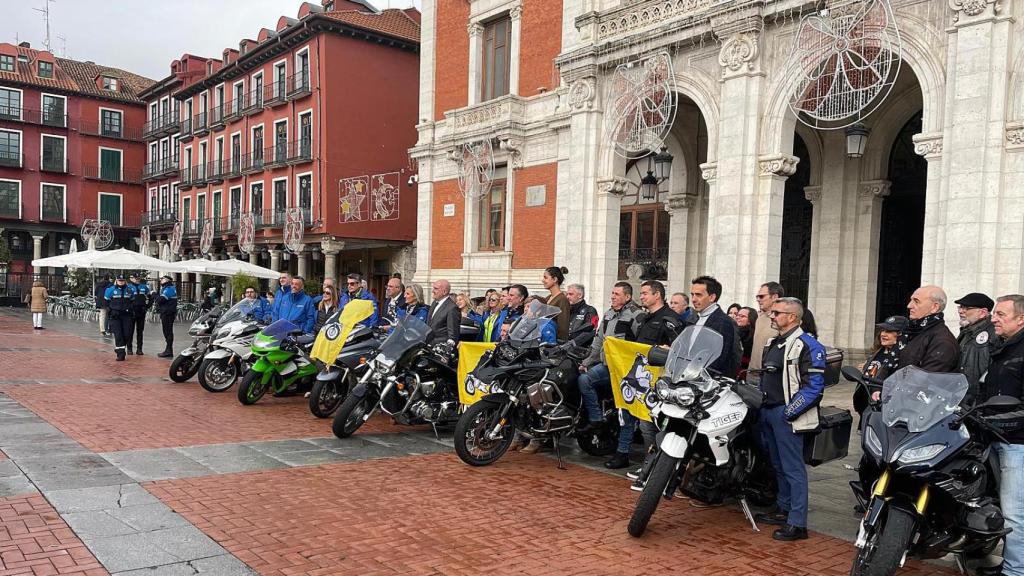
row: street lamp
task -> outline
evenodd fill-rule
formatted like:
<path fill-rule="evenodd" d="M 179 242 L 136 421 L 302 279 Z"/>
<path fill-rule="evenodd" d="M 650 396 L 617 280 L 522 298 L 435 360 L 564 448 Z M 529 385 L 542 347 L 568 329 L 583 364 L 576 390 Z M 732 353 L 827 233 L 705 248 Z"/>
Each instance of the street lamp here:
<path fill-rule="evenodd" d="M 853 159 L 860 158 L 863 156 L 870 131 L 864 124 L 858 122 L 850 126 L 846 130 L 846 154 L 848 158 Z"/>
<path fill-rule="evenodd" d="M 647 174 L 641 179 L 640 186 L 640 191 L 642 199 L 650 201 L 655 199 L 659 191 L 659 185 L 670 177 L 673 157 L 667 150 L 667 147 L 662 147 L 660 152 L 647 156 Z"/>

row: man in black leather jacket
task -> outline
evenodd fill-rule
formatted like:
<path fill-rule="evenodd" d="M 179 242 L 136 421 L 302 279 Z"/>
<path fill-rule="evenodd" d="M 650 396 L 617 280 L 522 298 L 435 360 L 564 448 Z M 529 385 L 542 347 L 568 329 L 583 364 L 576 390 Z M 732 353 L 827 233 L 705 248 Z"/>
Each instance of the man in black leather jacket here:
<path fill-rule="evenodd" d="M 597 310 L 585 301 L 585 287 L 581 284 L 570 284 L 567 288 L 566 294 L 570 305 L 569 340 L 573 341 L 577 346 L 589 347 L 594 339 L 595 331 L 600 319 Z"/>
<path fill-rule="evenodd" d="M 970 385 L 969 398 L 973 398 L 977 393 L 980 379 L 990 365 L 990 348 L 995 339 L 995 333 L 990 315 L 994 307 L 992 299 L 982 293 L 971 293 L 955 301 L 960 321 L 960 332 L 957 338 L 960 356 L 959 361 L 959 371 L 966 376 Z"/>
<path fill-rule="evenodd" d="M 930 372 L 956 372 L 958 367 L 959 349 L 955 338 L 945 324 L 943 311 L 946 305 L 947 299 L 945 292 L 940 287 L 927 285 L 921 287 L 914 292 L 908 305 L 910 324 L 906 333 L 910 340 L 899 356 L 899 369 L 912 365 Z"/>

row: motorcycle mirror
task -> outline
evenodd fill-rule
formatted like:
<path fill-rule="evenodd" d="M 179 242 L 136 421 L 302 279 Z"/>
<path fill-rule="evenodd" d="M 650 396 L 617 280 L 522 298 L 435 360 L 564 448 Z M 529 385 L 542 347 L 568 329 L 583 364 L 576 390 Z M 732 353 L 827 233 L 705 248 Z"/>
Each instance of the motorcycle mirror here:
<path fill-rule="evenodd" d="M 648 364 L 651 366 L 665 366 L 668 356 L 669 350 L 658 346 L 653 346 L 648 353 Z"/>
<path fill-rule="evenodd" d="M 1020 399 L 1012 396 L 1004 395 L 997 395 L 988 399 L 981 407 L 989 409 L 993 408 L 1000 409 L 1004 409 L 1008 410 L 1017 408 L 1021 403 Z"/>
<path fill-rule="evenodd" d="M 850 366 L 843 366 L 841 369 L 841 373 L 846 380 L 853 382 L 860 382 L 862 377 L 860 372 L 854 367 Z"/>

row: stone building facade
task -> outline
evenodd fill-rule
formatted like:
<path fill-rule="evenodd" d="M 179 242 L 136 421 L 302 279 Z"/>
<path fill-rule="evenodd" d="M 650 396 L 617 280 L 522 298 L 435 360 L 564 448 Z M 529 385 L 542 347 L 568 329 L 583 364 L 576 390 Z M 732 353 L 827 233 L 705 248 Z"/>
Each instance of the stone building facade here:
<path fill-rule="evenodd" d="M 444 277 L 473 294 L 514 281 L 537 287 L 543 266 L 565 265 L 572 281 L 585 282 L 594 303 L 601 302 L 613 282 L 623 278 L 622 259 L 639 255 L 637 236 L 661 259 L 670 290 L 688 290 L 690 278 L 701 273 L 715 274 L 725 285 L 724 301 L 751 305 L 760 282 L 779 279 L 814 310 L 823 342 L 852 349 L 868 347 L 878 318 L 902 310 L 911 291 L 923 282 L 943 285 L 952 300 L 974 290 L 994 295 L 1024 291 L 1024 188 L 1017 184 L 1024 171 L 1024 3 L 1008 0 L 890 0 L 901 38 L 900 69 L 890 94 L 863 122 L 870 131 L 862 157 L 850 157 L 843 130 L 817 130 L 800 123 L 788 105 L 796 82 L 788 70 L 795 34 L 803 16 L 821 8 L 821 3 L 798 0 L 425 0 L 423 4 L 419 142 L 411 153 L 419 164 L 418 282 Z M 673 156 L 672 173 L 653 202 L 667 220 L 625 216 L 637 202 L 636 185 L 645 168 L 616 156 L 605 130 L 607 83 L 616 66 L 664 50 L 671 52 L 679 109 L 665 145 Z M 481 244 L 481 214 L 494 203 L 461 197 L 452 155 L 460 144 L 487 136 L 497 144 L 495 179 L 502 184 L 501 246 Z M 495 44 L 494 21 L 510 21 L 508 93 L 487 99 Z M 955 325 L 955 306 L 949 303 L 946 319 Z M 647 261 L 648 277 L 661 272 Z M 850 2 L 825 1 L 827 8 Z"/>

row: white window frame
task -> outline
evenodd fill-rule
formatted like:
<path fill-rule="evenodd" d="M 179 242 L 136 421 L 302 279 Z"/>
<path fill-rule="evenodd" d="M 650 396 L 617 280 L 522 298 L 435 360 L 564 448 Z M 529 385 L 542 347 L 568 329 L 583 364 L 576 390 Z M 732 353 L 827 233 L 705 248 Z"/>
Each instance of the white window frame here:
<path fill-rule="evenodd" d="M 36 76 L 40 78 L 51 79 L 55 79 L 57 67 L 54 61 L 41 60 L 37 60 L 36 72 Z M 42 76 L 41 71 L 41 65 L 45 63 L 50 66 L 50 76 Z"/>
<path fill-rule="evenodd" d="M 215 220 L 214 224 L 215 228 L 220 225 L 216 221 L 216 214 L 217 212 L 215 208 L 216 202 L 213 200 L 218 193 L 220 196 L 220 201 L 223 205 L 223 188 L 219 188 L 211 191 L 210 194 L 210 201 L 209 205 L 210 211 L 210 215 L 209 219 Z M 223 217 L 223 206 L 221 206 L 221 214 Z"/>
<path fill-rule="evenodd" d="M 194 99 L 190 98 L 185 101 L 185 108 L 187 112 L 187 120 L 191 121 L 193 120 L 194 110 L 193 100 Z"/>
<path fill-rule="evenodd" d="M 274 97 L 283 98 L 287 95 L 287 81 L 289 76 L 288 71 L 288 59 L 284 58 L 273 63 L 271 67 L 272 77 L 273 77 L 272 81 L 274 84 L 275 88 Z M 277 70 L 280 65 L 284 65 L 284 86 L 280 94 L 276 93 L 277 85 L 277 75 L 276 77 Z"/>
<path fill-rule="evenodd" d="M 208 115 L 209 111 L 209 96 L 207 91 L 204 91 L 199 94 L 199 100 L 201 111 L 204 115 L 207 128 L 209 125 L 209 119 Z"/>
<path fill-rule="evenodd" d="M 218 108 L 222 108 L 227 94 L 226 87 L 225 83 L 222 82 L 214 87 L 212 92 L 215 100 L 221 100 L 216 106 Z"/>
<path fill-rule="evenodd" d="M 276 129 L 279 124 L 285 124 L 285 138 L 284 136 L 285 154 L 287 160 L 287 147 L 290 135 L 289 122 L 289 118 L 284 118 L 273 121 L 273 140 L 272 147 L 274 150 L 275 156 L 274 160 L 276 161 L 277 140 L 277 131 Z"/>
<path fill-rule="evenodd" d="M 228 152 L 231 154 L 230 159 L 230 164 L 232 164 L 236 161 L 232 144 L 234 138 L 237 136 L 239 141 L 239 148 L 237 160 L 240 172 L 242 168 L 241 157 L 245 155 L 244 146 L 244 139 L 241 139 L 242 133 L 241 130 L 230 133 L 227 142 Z"/>
<path fill-rule="evenodd" d="M 187 195 L 180 198 L 181 205 L 179 208 L 179 219 L 186 221 L 185 227 L 188 221 L 192 220 L 191 214 L 192 208 L 192 195 Z M 187 201 L 188 205 L 188 211 L 185 210 L 185 205 Z"/>
<path fill-rule="evenodd" d="M 11 58 L 12 64 L 12 70 L 4 70 L 0 69 L 0 71 L 11 73 L 17 73 L 17 63 L 18 65 L 17 57 L 9 54 L 5 54 L 1 57 Z"/>
<path fill-rule="evenodd" d="M 193 146 L 189 145 L 184 147 L 185 158 L 188 159 L 187 163 L 187 167 L 191 170 L 193 160 L 192 147 Z"/>
<path fill-rule="evenodd" d="M 160 186 L 157 190 L 158 198 L 158 210 L 162 213 L 166 212 L 170 208 L 164 205 L 163 199 L 164 197 L 163 193 L 167 189 L 167 204 L 170 204 L 172 200 L 170 193 L 170 186 L 165 184 Z"/>
<path fill-rule="evenodd" d="M 159 100 L 154 100 L 156 101 L 151 102 L 149 108 L 149 121 L 151 122 L 155 120 L 159 115 Z"/>
<path fill-rule="evenodd" d="M 210 140 L 206 139 L 199 142 L 198 151 L 201 157 L 201 163 L 205 164 L 209 161 L 207 156 L 209 151 L 209 141 Z"/>
<path fill-rule="evenodd" d="M 18 116 L 18 121 L 23 121 L 24 119 L 25 106 L 24 105 L 24 91 L 25 90 L 8 86 L 0 86 L 0 88 L 11 91 L 19 93 Z"/>
<path fill-rule="evenodd" d="M 235 113 L 237 114 L 243 108 L 238 106 L 245 101 L 239 98 L 243 98 L 247 95 L 245 87 L 246 83 L 244 77 L 242 79 L 232 84 L 232 92 L 233 100 L 235 103 L 236 108 Z"/>
<path fill-rule="evenodd" d="M 155 211 L 159 213 L 159 189 L 155 187 L 149 189 L 149 195 L 148 197 L 150 201 L 147 204 L 147 209 L 151 212 Z"/>
<path fill-rule="evenodd" d="M 198 223 L 207 219 L 207 215 L 205 213 L 200 216 L 199 209 L 199 198 L 203 197 L 205 201 L 208 192 L 205 191 L 201 192 L 197 192 L 194 197 L 195 201 L 196 217 L 195 219 Z M 208 207 L 204 203 L 204 208 Z"/>
<path fill-rule="evenodd" d="M 256 96 L 259 100 L 261 107 L 265 104 L 262 93 L 265 88 L 265 76 L 263 70 L 260 70 L 250 76 L 250 83 L 249 90 L 250 92 L 254 91 L 257 84 L 257 78 L 260 80 L 261 90 Z"/>
<path fill-rule="evenodd" d="M 231 198 L 231 195 L 234 190 L 238 190 L 240 195 L 239 213 L 236 217 L 240 217 L 244 206 L 244 197 L 242 196 L 244 191 L 244 186 L 240 185 L 228 187 L 228 205 L 229 203 L 228 217 L 229 225 L 236 215 L 233 214 Z"/>
<path fill-rule="evenodd" d="M 23 210 L 24 206 L 23 197 L 23 182 L 20 180 L 0 178 L 0 182 L 12 182 L 17 183 L 18 187 L 18 215 L 17 217 L 19 220 L 23 218 Z M 66 204 L 66 197 L 65 202 Z"/>
<path fill-rule="evenodd" d="M 18 168 L 24 168 L 24 159 L 23 159 L 25 147 L 24 135 L 22 130 L 10 129 L 4 128 L 0 128 L 0 132 L 6 132 L 17 133 L 19 136 L 19 148 L 17 153 L 18 157 Z"/>
<path fill-rule="evenodd" d="M 118 182 L 124 182 L 124 149 L 111 148 L 99 146 L 97 150 L 97 180 L 102 172 L 102 153 L 104 150 L 109 151 L 115 151 L 121 154 L 120 171 Z M 123 212 L 123 205 L 122 210 Z"/>
<path fill-rule="evenodd" d="M 68 169 L 68 146 L 67 137 L 61 135 L 41 133 L 40 136 L 40 151 L 39 155 L 40 169 L 42 169 L 44 154 L 44 146 L 43 142 L 44 138 L 57 138 L 63 140 L 63 163 L 64 173 L 67 173 Z"/>
<path fill-rule="evenodd" d="M 120 139 L 125 137 L 125 117 L 124 110 L 104 107 L 100 106 L 98 109 L 97 115 L 98 127 L 98 132 L 102 137 L 103 133 L 103 111 L 120 113 L 121 119 L 120 125 L 121 129 Z"/>
<path fill-rule="evenodd" d="M 159 157 L 159 141 L 151 141 L 148 149 L 149 159 L 149 163 L 155 162 Z"/>
<path fill-rule="evenodd" d="M 223 163 L 224 157 L 224 142 L 225 138 L 222 134 L 214 139 L 214 147 L 213 151 L 214 157 L 214 161 Z M 220 158 L 216 158 L 219 152 Z"/>
<path fill-rule="evenodd" d="M 40 124 L 43 124 L 43 116 L 45 109 L 45 101 L 46 97 L 58 98 L 64 100 L 64 117 L 62 127 L 68 127 L 68 121 L 67 116 L 69 115 L 68 104 L 68 97 L 63 95 L 42 92 L 40 95 L 40 119 L 39 117 Z"/>
<path fill-rule="evenodd" d="M 294 186 L 295 200 L 294 207 L 301 208 L 301 200 L 299 196 L 300 192 L 299 182 L 302 177 L 309 176 L 310 180 L 311 204 L 310 206 L 311 218 L 313 213 L 315 213 L 316 201 L 315 195 L 313 192 L 313 186 L 314 180 L 312 171 L 308 171 L 301 173 L 295 174 L 295 188 Z M 307 221 L 304 225 L 309 225 Z"/>
<path fill-rule="evenodd" d="M 246 199 L 248 207 L 248 212 L 252 213 L 253 208 L 252 203 L 252 195 L 254 186 L 258 185 L 262 188 L 260 196 L 261 202 L 261 211 L 265 209 L 265 200 L 266 188 L 264 178 L 256 181 L 250 181 L 248 184 L 248 194 Z"/>
<path fill-rule="evenodd" d="M 115 196 L 119 198 L 119 223 L 122 228 L 124 225 L 124 219 L 123 212 L 124 210 L 123 193 L 101 192 L 98 192 L 97 201 L 97 217 L 99 218 L 101 214 L 102 196 Z"/>
<path fill-rule="evenodd" d="M 286 210 L 291 207 L 292 207 L 289 203 L 289 189 L 288 191 L 289 178 L 286 176 L 282 177 L 276 177 L 271 180 L 271 201 L 272 207 L 276 212 L 276 206 L 274 206 L 275 192 L 275 184 L 280 181 L 283 181 L 285 183 L 285 187 L 284 194 L 286 203 L 285 208 Z"/>
<path fill-rule="evenodd" d="M 67 184 L 41 181 L 39 191 L 39 218 L 41 222 L 43 219 L 43 197 L 42 195 L 44 186 L 52 186 L 61 188 L 63 192 L 62 196 L 63 202 L 62 221 L 67 223 Z"/>
<path fill-rule="evenodd" d="M 297 74 L 301 69 L 299 65 L 299 59 L 301 55 L 305 54 L 309 65 L 310 76 L 312 76 L 312 64 L 310 56 L 310 45 L 308 44 L 294 53 L 293 64 L 294 74 Z M 311 84 L 311 78 L 306 80 Z"/>
<path fill-rule="evenodd" d="M 266 135 L 264 123 L 260 123 L 252 126 L 250 128 L 249 134 L 250 138 L 249 143 L 249 148 L 250 152 L 255 152 L 253 145 L 254 139 L 254 135 L 257 128 L 262 129 L 263 131 L 263 145 L 261 149 L 266 149 Z"/>
<path fill-rule="evenodd" d="M 119 81 L 116 77 L 101 75 L 101 88 L 104 90 L 117 92 L 119 89 Z M 107 83 L 108 79 L 110 82 L 110 88 L 107 87 Z"/>

